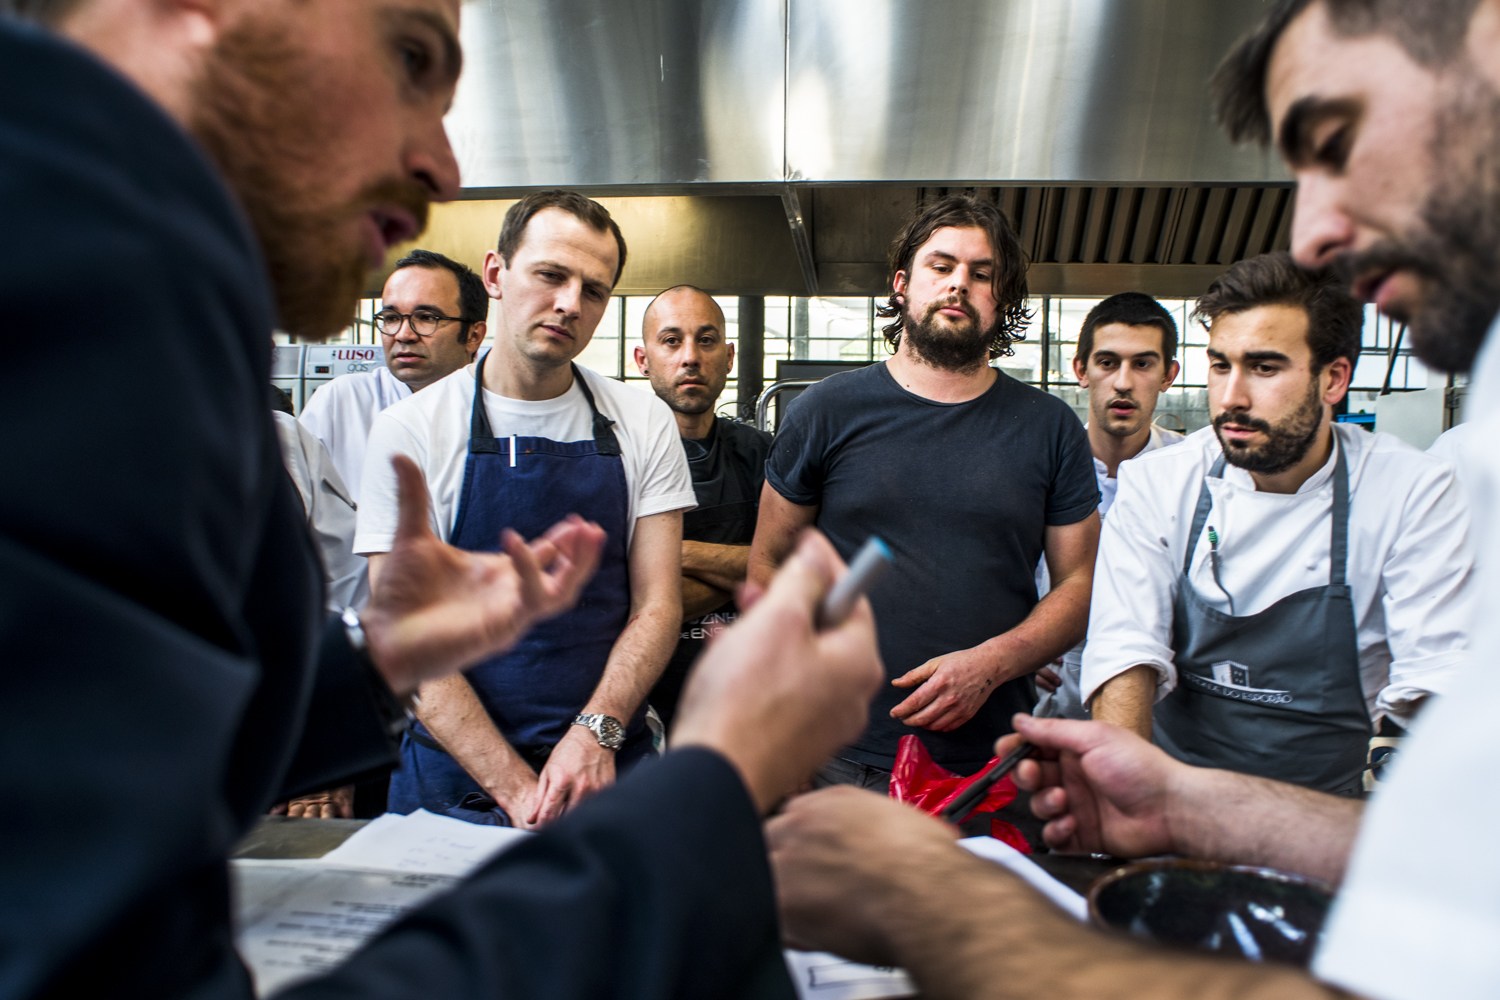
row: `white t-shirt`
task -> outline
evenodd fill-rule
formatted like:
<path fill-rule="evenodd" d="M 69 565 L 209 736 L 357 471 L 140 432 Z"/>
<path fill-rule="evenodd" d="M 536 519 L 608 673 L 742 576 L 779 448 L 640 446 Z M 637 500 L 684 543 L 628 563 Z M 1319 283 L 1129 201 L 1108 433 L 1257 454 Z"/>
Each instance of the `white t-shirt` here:
<path fill-rule="evenodd" d="M 1500 756 L 1500 668 L 1500 616 L 1485 606 L 1474 621 L 1469 653 L 1449 693 L 1424 710 L 1366 811 L 1351 862 L 1313 962 L 1313 972 L 1323 980 L 1375 1000 L 1477 1000 L 1500 997 L 1500 854 L 1494 850 L 1500 819 L 1500 797 L 1493 779 Z M 1488 445 L 1500 431 L 1500 414 L 1491 413 L 1475 421 L 1483 431 L 1462 445 L 1464 487 L 1473 502 L 1479 586 L 1484 593 L 1500 594 L 1500 535 L 1489 527 L 1500 513 L 1500 460 Z M 1476 368 L 1473 399 L 1492 399 L 1500 389 L 1500 334 L 1493 326 Z"/>
<path fill-rule="evenodd" d="M 456 520 L 466 464 L 475 379 L 472 363 L 378 415 L 370 433 L 354 551 L 364 554 L 390 550 L 398 518 L 396 479 L 389 460 L 397 453 L 410 456 L 424 472 L 431 499 L 431 524 L 436 535 L 447 540 Z M 620 443 L 629 498 L 626 518 L 631 532 L 638 518 L 696 506 L 689 468 L 671 409 L 653 394 L 581 368 L 601 413 L 615 421 L 614 431 Z M 507 398 L 485 389 L 485 408 L 495 437 L 534 436 L 564 442 L 593 439 L 592 414 L 576 380 L 565 394 L 550 400 L 530 401 Z M 558 511 L 558 520 L 569 512 Z"/>
<path fill-rule="evenodd" d="M 1405 725 L 1413 699 L 1445 692 L 1466 649 L 1469 624 L 1478 594 L 1473 580 L 1467 505 L 1449 464 L 1417 451 L 1395 437 L 1336 423 L 1334 430 L 1347 455 L 1351 496 L 1347 574 L 1355 610 L 1363 688 L 1372 718 L 1386 713 Z M 1196 432 L 1179 445 L 1145 455 L 1120 467 L 1118 496 L 1102 532 L 1082 668 L 1081 694 L 1085 702 L 1104 682 L 1138 664 L 1154 666 L 1158 674 L 1157 700 L 1174 689 L 1177 679 L 1171 645 L 1174 600 L 1201 483 L 1222 450 L 1211 427 Z M 1234 599 L 1233 610 L 1213 576 L 1205 530 L 1195 549 L 1190 580 L 1206 604 L 1223 613 L 1249 617 L 1298 590 L 1328 585 L 1330 567 L 1332 484 L 1336 454 L 1292 496 L 1257 491 L 1247 471 L 1227 465 L 1222 478 L 1207 480 L 1214 502 L 1208 523 L 1218 532 L 1222 584 Z"/>
<path fill-rule="evenodd" d="M 412 395 L 412 390 L 393 376 L 387 367 L 381 366 L 370 372 L 345 374 L 320 387 L 306 402 L 299 419 L 328 449 L 335 466 L 355 501 L 360 500 L 362 469 L 370 430 L 377 415 L 393 404 Z"/>

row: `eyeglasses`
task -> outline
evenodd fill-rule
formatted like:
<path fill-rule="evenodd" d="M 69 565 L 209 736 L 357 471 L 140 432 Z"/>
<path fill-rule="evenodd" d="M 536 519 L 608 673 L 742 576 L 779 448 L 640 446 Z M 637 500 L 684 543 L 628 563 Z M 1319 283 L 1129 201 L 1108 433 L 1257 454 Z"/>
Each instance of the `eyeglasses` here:
<path fill-rule="evenodd" d="M 419 308 L 408 314 L 403 314 L 393 309 L 386 309 L 375 315 L 374 323 L 384 336 L 395 337 L 399 332 L 403 323 L 407 323 L 412 331 L 420 337 L 430 337 L 434 335 L 441 324 L 449 321 L 464 322 L 461 318 L 448 316 L 429 309 Z"/>

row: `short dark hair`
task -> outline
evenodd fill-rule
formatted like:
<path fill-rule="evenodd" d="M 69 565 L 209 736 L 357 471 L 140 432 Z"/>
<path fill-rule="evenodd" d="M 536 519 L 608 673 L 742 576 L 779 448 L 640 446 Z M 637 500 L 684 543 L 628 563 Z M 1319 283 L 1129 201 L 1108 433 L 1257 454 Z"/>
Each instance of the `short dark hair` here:
<path fill-rule="evenodd" d="M 1431 68 L 1450 62 L 1462 47 L 1477 0 L 1280 0 L 1256 28 L 1236 42 L 1219 65 L 1210 82 L 1218 121 L 1234 142 L 1254 141 L 1265 147 L 1272 142 L 1270 115 L 1264 98 L 1268 65 L 1276 45 L 1289 23 L 1314 3 L 1323 3 L 1333 28 L 1343 37 L 1359 37 L 1379 32 L 1389 35 L 1420 65 Z"/>
<path fill-rule="evenodd" d="M 1164 365 L 1170 366 L 1177 354 L 1179 331 L 1172 315 L 1157 300 L 1141 292 L 1123 292 L 1106 298 L 1091 309 L 1081 326 L 1075 356 L 1087 362 L 1093 351 L 1095 330 L 1099 327 L 1114 324 L 1122 324 L 1130 326 L 1155 326 L 1162 334 L 1162 354 Z"/>
<path fill-rule="evenodd" d="M 1211 284 L 1203 296 L 1198 299 L 1194 316 L 1208 327 L 1222 315 L 1243 312 L 1260 306 L 1285 305 L 1303 309 L 1308 319 L 1306 338 L 1312 354 L 1313 370 L 1316 374 L 1337 358 L 1345 357 L 1353 364 L 1357 362 L 1361 347 L 1364 312 L 1362 305 L 1350 295 L 1343 281 L 1331 268 L 1309 270 L 1299 267 L 1288 252 L 1275 252 L 1239 261 Z"/>
<path fill-rule="evenodd" d="M 613 235 L 618 249 L 618 262 L 612 286 L 617 285 L 626 263 L 627 250 L 625 241 L 620 229 L 607 210 L 599 203 L 577 193 L 560 189 L 553 189 L 529 194 L 512 206 L 505 215 L 497 245 L 497 251 L 508 268 L 514 255 L 521 245 L 528 224 L 538 212 L 551 208 L 557 208 L 567 212 L 597 231 Z"/>
<path fill-rule="evenodd" d="M 998 328 L 989 348 L 991 357 L 1010 356 L 1014 342 L 1024 339 L 1024 331 L 1033 314 L 1025 305 L 1029 292 L 1026 278 L 1027 262 L 1014 229 L 1004 212 L 994 203 L 967 195 L 950 195 L 937 200 L 913 217 L 893 241 L 888 251 L 889 267 L 888 281 L 893 282 L 897 272 L 909 272 L 917 251 L 941 228 L 979 228 L 985 232 L 997 258 L 992 283 L 999 309 Z M 895 318 L 881 330 L 892 350 L 898 347 L 903 329 L 902 304 L 894 293 L 876 311 L 881 318 Z"/>
<path fill-rule="evenodd" d="M 396 262 L 392 272 L 410 267 L 419 267 L 427 269 L 446 269 L 454 275 L 459 289 L 459 318 L 463 321 L 459 339 L 466 340 L 471 325 L 486 319 L 488 312 L 488 296 L 481 278 L 471 268 L 440 253 L 423 249 L 415 249 Z"/>

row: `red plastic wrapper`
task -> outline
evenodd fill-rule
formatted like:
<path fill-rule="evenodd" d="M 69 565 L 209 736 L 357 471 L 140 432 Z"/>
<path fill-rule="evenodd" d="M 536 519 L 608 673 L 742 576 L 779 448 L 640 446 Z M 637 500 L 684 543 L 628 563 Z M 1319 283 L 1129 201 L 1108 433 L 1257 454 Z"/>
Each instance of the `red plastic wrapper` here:
<path fill-rule="evenodd" d="M 918 737 L 913 734 L 901 738 L 890 785 L 889 793 L 892 798 L 909 804 L 931 815 L 939 816 L 944 808 L 1001 758 L 995 757 L 973 775 L 967 777 L 955 774 L 936 764 Z M 992 786 L 987 796 L 974 808 L 973 813 L 993 813 L 1015 799 L 1017 790 L 1009 775 Z M 1031 847 L 1017 827 L 996 817 L 992 817 L 990 835 L 1024 853 L 1031 854 Z"/>

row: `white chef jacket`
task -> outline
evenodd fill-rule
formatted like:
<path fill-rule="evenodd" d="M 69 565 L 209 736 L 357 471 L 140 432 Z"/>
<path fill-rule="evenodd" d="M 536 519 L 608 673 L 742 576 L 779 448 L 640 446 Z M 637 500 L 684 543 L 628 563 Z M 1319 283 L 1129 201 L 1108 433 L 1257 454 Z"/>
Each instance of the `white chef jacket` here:
<path fill-rule="evenodd" d="M 1474 446 L 1474 442 L 1482 440 L 1484 436 L 1482 426 L 1473 422 L 1467 422 L 1455 426 L 1441 434 L 1427 450 L 1428 454 L 1442 459 L 1453 465 L 1455 473 L 1461 485 L 1467 486 L 1466 479 L 1473 463 L 1466 458 L 1466 452 Z"/>
<path fill-rule="evenodd" d="M 1494 722 L 1500 698 L 1500 616 L 1486 606 L 1474 621 L 1469 653 L 1445 696 L 1424 710 L 1365 813 L 1351 861 L 1312 965 L 1321 980 L 1378 1000 L 1478 1000 L 1500 997 L 1500 855 L 1493 848 L 1500 825 L 1500 795 L 1495 794 L 1493 774 L 1500 757 L 1500 727 Z M 1500 458 L 1490 444 L 1500 432 L 1500 414 L 1492 412 L 1476 421 L 1483 431 L 1461 446 L 1465 489 L 1473 502 L 1478 585 L 1482 593 L 1500 594 L 1500 535 L 1489 527 L 1500 514 Z M 1476 368 L 1475 399 L 1493 399 L 1500 390 L 1500 334 L 1493 326 Z"/>
<path fill-rule="evenodd" d="M 1083 641 L 1065 653 L 1058 673 L 1061 684 L 1056 692 L 1041 694 L 1034 713 L 1040 716 L 1079 719 L 1089 719 L 1087 704 L 1082 698 L 1080 688 L 1082 653 L 1085 645 Z M 1118 480 L 1109 476 L 1107 464 L 1095 456 L 1094 464 L 1100 496 L 1099 512 L 1102 519 L 1106 516 L 1116 497 Z M 1152 424 L 1148 440 L 1144 448 L 1128 461 L 1184 440 L 1184 434 Z M 1050 590 L 1050 581 L 1044 558 L 1039 565 L 1037 573 L 1039 598 Z"/>
<path fill-rule="evenodd" d="M 389 406 L 412 395 L 412 390 L 392 375 L 383 365 L 370 372 L 345 374 L 320 387 L 306 402 L 299 419 L 328 448 L 335 466 L 354 500 L 358 503 L 362 482 L 362 471 L 370 430 L 377 415 Z"/>
<path fill-rule="evenodd" d="M 1464 652 L 1477 591 L 1473 580 L 1467 507 L 1450 465 L 1385 434 L 1371 434 L 1349 424 L 1334 424 L 1334 431 L 1347 456 L 1350 491 L 1348 577 L 1355 611 L 1362 685 L 1372 719 L 1388 714 L 1402 724 L 1409 722 L 1414 701 L 1427 695 L 1444 693 Z M 1222 450 L 1210 426 L 1190 435 L 1180 446 L 1145 455 L 1120 467 L 1119 493 L 1101 537 L 1080 690 L 1085 702 L 1106 681 L 1136 665 L 1151 665 L 1158 673 L 1157 701 L 1174 689 L 1177 680 L 1171 645 L 1174 601 L 1201 483 Z M 1205 603 L 1226 614 L 1252 616 L 1297 591 L 1329 584 L 1332 478 L 1336 455 L 1332 456 L 1293 496 L 1257 491 L 1247 471 L 1227 464 L 1222 479 L 1207 479 L 1214 503 L 1207 523 L 1218 531 L 1222 583 L 1234 600 L 1233 609 L 1212 573 L 1206 529 L 1196 547 L 1189 579 Z"/>
<path fill-rule="evenodd" d="M 289 414 L 273 410 L 285 466 L 299 493 L 313 539 L 319 550 L 327 584 L 328 609 L 336 613 L 346 607 L 363 608 L 369 597 L 367 559 L 352 552 L 356 523 L 355 506 L 324 444 Z"/>

